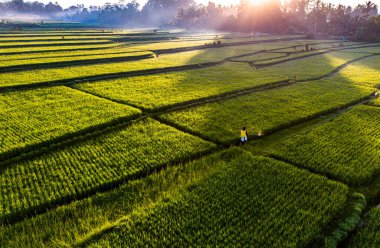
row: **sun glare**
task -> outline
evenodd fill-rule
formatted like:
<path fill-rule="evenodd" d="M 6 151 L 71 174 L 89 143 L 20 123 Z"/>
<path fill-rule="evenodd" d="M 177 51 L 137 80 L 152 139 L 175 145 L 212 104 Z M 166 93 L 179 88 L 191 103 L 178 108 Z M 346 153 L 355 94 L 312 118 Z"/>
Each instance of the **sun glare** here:
<path fill-rule="evenodd" d="M 225 6 L 236 5 L 240 3 L 240 0 L 214 0 L 215 3 L 218 4 Z M 260 4 L 269 0 L 248 0 L 249 3 L 254 4 Z M 208 0 L 204 0 L 200 1 L 196 1 L 205 4 L 206 4 L 210 1 Z"/>

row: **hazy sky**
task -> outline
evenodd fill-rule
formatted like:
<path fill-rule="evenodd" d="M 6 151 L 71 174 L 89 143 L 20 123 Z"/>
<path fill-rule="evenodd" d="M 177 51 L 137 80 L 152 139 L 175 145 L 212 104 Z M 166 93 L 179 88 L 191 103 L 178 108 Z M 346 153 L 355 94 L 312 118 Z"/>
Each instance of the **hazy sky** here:
<path fill-rule="evenodd" d="M 114 3 L 116 3 L 120 1 L 118 0 L 38 0 L 41 2 L 47 3 L 51 1 L 53 2 L 57 1 L 60 5 L 66 8 L 67 7 L 81 3 L 81 4 L 85 4 L 86 6 L 93 5 L 102 5 L 107 2 Z M 337 4 L 342 3 L 340 4 L 355 6 L 359 3 L 363 3 L 367 0 L 323 0 L 321 1 Z M 239 3 L 239 0 L 214 0 L 213 2 L 222 4 L 227 5 Z M 198 2 L 202 3 L 206 3 L 210 0 L 195 0 Z M 375 3 L 379 6 L 380 6 L 380 0 L 373 0 L 371 1 Z M 148 0 L 136 0 L 142 5 Z M 254 1 L 266 1 L 264 0 L 251 0 Z M 4 1 L 5 0 L 0 0 L 0 1 Z"/>

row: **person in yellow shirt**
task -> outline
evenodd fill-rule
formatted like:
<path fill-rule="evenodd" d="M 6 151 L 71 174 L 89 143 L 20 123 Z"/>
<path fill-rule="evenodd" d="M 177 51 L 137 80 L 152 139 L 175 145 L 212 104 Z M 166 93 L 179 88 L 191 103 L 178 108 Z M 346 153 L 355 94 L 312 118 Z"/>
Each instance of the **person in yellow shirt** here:
<path fill-rule="evenodd" d="M 246 127 L 243 127 L 241 131 L 240 129 L 240 140 L 242 145 L 244 145 L 247 140 L 248 134 L 247 129 L 246 131 Z"/>

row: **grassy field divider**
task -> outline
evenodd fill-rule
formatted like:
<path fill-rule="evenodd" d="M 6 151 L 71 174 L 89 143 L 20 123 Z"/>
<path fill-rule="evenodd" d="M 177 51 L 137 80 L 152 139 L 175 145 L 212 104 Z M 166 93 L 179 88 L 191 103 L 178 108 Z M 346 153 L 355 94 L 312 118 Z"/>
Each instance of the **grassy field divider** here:
<path fill-rule="evenodd" d="M 227 92 L 219 94 L 213 96 L 205 97 L 179 103 L 168 105 L 150 110 L 145 110 L 149 113 L 151 113 L 154 115 L 162 114 L 164 112 L 170 112 L 188 108 L 208 103 L 215 102 L 232 98 L 238 97 L 240 96 L 262 91 L 270 90 L 287 86 L 288 86 L 294 83 L 289 80 L 283 80 L 275 82 L 246 88 L 238 90 Z M 125 103 L 125 101 L 120 101 L 120 103 Z"/>
<path fill-rule="evenodd" d="M 187 158 L 170 162 L 172 163 L 159 165 L 156 167 L 151 169 L 147 169 L 129 176 L 126 176 L 121 179 L 106 183 L 100 186 L 87 191 L 83 193 L 79 193 L 74 196 L 65 196 L 57 198 L 56 200 L 40 204 L 40 205 L 23 210 L 22 214 L 18 213 L 10 214 L 5 215 L 0 218 L 0 222 L 8 224 L 14 224 L 24 220 L 47 212 L 60 206 L 66 205 L 71 203 L 75 201 L 84 199 L 94 195 L 98 193 L 106 192 L 121 186 L 125 184 L 130 181 L 135 180 L 141 179 L 165 169 L 169 166 L 175 166 L 179 164 L 187 163 L 213 153 L 221 150 L 220 146 L 215 148 L 212 148 L 207 151 L 193 154 Z"/>
<path fill-rule="evenodd" d="M 145 111 L 145 109 L 140 106 L 124 101 L 107 97 L 103 95 L 94 93 L 81 88 L 75 87 L 76 86 L 74 84 L 65 86 L 75 90 L 91 95 L 107 100 L 116 103 L 126 105 L 133 107 L 142 111 Z"/>
<path fill-rule="evenodd" d="M 41 63 L 25 65 L 17 65 L 0 67 L 0 73 L 10 72 L 23 71 L 38 69 L 59 68 L 64 67 L 68 67 L 86 65 L 104 64 L 106 63 L 123 62 L 141 60 L 146 59 L 153 58 L 153 54 L 146 54 L 142 55 L 135 55 L 122 57 L 108 58 L 103 58 L 91 59 L 81 60 L 65 61 L 59 62 Z"/>
<path fill-rule="evenodd" d="M 181 164 L 185 164 L 224 149 L 223 147 L 217 146 L 212 146 L 206 150 L 193 153 L 185 157 L 179 159 L 173 160 L 168 163 L 159 164 L 151 168 L 145 168 L 145 169 L 109 182 L 103 184 L 75 195 L 65 195 L 49 201 L 30 207 L 19 212 L 10 213 L 2 216 L 0 216 L 0 222 L 6 224 L 10 225 L 47 212 L 60 206 L 66 205 L 78 200 L 81 200 L 92 196 L 98 193 L 107 192 L 123 185 L 130 181 L 146 178 L 147 176 L 165 169 L 169 166 L 176 166 Z M 89 139 L 89 138 L 103 134 L 99 132 L 93 132 L 95 133 L 85 135 L 69 141 L 74 143 L 65 143 L 65 145 L 70 145 Z M 141 120 L 139 119 L 108 129 L 117 130 L 129 126 Z M 36 156 L 44 154 L 46 152 L 51 152 L 53 148 L 57 149 L 63 148 L 58 145 L 52 148 L 50 147 L 45 151 L 40 151 L 40 154 L 32 154 Z"/>
<path fill-rule="evenodd" d="M 89 233 L 79 239 L 73 244 L 65 244 L 67 245 L 74 248 L 80 248 L 85 247 L 89 245 L 95 241 L 99 239 L 104 235 L 111 232 L 116 229 L 124 227 L 127 224 L 132 222 L 134 218 L 135 218 L 144 214 L 147 210 L 152 209 L 156 207 L 160 204 L 163 199 L 163 197 L 161 197 L 155 201 L 137 208 L 127 215 L 111 223 L 109 222 Z"/>
<path fill-rule="evenodd" d="M 297 57 L 293 57 L 288 59 L 282 60 L 278 60 L 265 64 L 254 64 L 257 62 L 272 60 L 282 58 L 287 58 L 295 53 L 289 52 L 281 52 L 281 50 L 286 49 L 292 48 L 291 46 L 282 48 L 268 50 L 264 50 L 256 53 L 265 53 L 282 54 L 286 54 L 276 57 L 269 58 L 254 60 L 239 60 L 236 58 L 244 57 L 250 55 L 243 55 L 229 60 L 232 62 L 243 63 L 247 63 L 251 66 L 257 69 L 287 62 L 300 59 L 321 55 L 329 53 L 334 52 L 350 49 L 356 49 L 370 47 L 376 47 L 380 46 L 380 45 L 374 45 L 370 43 L 364 43 L 359 45 L 355 44 L 348 45 L 344 47 L 334 48 L 321 48 L 322 52 L 312 53 L 308 53 L 305 55 Z M 332 44 L 332 42 L 326 42 L 322 43 L 312 43 L 308 45 Z M 254 56 L 256 54 L 249 54 Z M 372 52 L 367 54 L 373 54 Z M 306 52 L 301 52 L 304 53 Z"/>
<path fill-rule="evenodd" d="M 109 47 L 109 46 L 105 47 L 93 47 L 79 48 L 81 47 L 76 48 L 64 49 L 56 51 L 50 50 L 45 50 L 27 51 L 9 52 L 4 53 L 0 53 L 1 56 L 12 55 L 31 54 L 47 53 L 58 52 L 68 52 L 79 51 L 102 50 L 110 48 L 113 48 L 113 46 Z M 119 47 L 115 45 L 114 47 Z"/>
<path fill-rule="evenodd" d="M 336 248 L 340 242 L 341 242 L 350 235 L 350 233 L 354 231 L 361 221 L 361 216 L 366 206 L 366 199 L 363 194 L 357 193 L 353 193 L 352 197 L 354 198 L 353 206 L 351 206 L 352 210 L 352 213 L 344 218 L 344 219 L 337 223 L 337 225 L 333 231 L 324 240 L 324 247 L 329 248 Z"/>
<path fill-rule="evenodd" d="M 124 128 L 131 124 L 147 117 L 137 114 L 136 115 L 115 119 L 109 122 L 98 125 L 95 125 L 90 127 L 46 141 L 31 145 L 23 148 L 12 150 L 8 152 L 0 154 L 0 171 L 6 167 L 18 162 L 33 158 L 45 153 L 51 151 L 57 150 L 63 147 L 77 143 L 105 133 L 110 132 Z"/>
<path fill-rule="evenodd" d="M 262 89 L 258 88 L 247 91 L 242 91 L 231 94 L 214 96 L 206 99 L 190 102 L 178 104 L 170 108 L 164 109 L 150 113 L 144 111 L 142 115 L 137 115 L 133 117 L 123 118 L 89 128 L 78 131 L 69 135 L 65 135 L 52 140 L 40 143 L 5 153 L 0 155 L 0 168 L 22 160 L 40 155 L 52 149 L 57 149 L 77 142 L 81 140 L 85 137 L 89 138 L 100 134 L 109 132 L 117 128 L 122 128 L 130 122 L 144 118 L 150 117 L 185 132 L 225 147 L 231 146 L 231 142 L 226 142 L 222 143 L 199 133 L 191 131 L 162 118 L 158 116 L 162 114 L 176 111 L 190 107 L 218 101 L 268 89 L 273 88 L 273 89 L 292 84 L 289 82 L 283 82 L 279 85 L 274 84 L 268 88 Z M 346 111 L 351 108 L 368 102 L 373 99 L 375 92 L 374 93 L 363 98 L 352 102 L 346 105 L 334 108 L 309 117 L 300 119 L 291 123 L 266 131 L 265 136 L 282 130 L 322 116 L 336 112 Z M 250 138 L 256 139 L 264 137 L 264 136 L 251 136 Z M 112 100 L 112 101 L 123 104 L 130 105 L 120 101 L 120 102 Z M 94 95 L 95 94 L 80 90 L 86 93 Z M 236 144 L 234 141 L 232 144 Z"/>
<path fill-rule="evenodd" d="M 272 154 L 268 154 L 267 157 L 283 162 L 291 165 L 295 167 L 309 171 L 311 173 L 322 176 L 326 177 L 330 180 L 343 183 L 346 184 L 346 183 L 340 181 L 338 178 L 331 174 L 326 173 L 322 173 L 318 171 L 311 168 L 305 166 L 301 164 L 296 163 L 293 161 L 288 160 L 285 158 Z M 256 139 L 260 138 L 262 137 L 257 137 Z M 265 136 L 261 136 L 263 137 Z"/>
<path fill-rule="evenodd" d="M 376 97 L 374 90 L 371 94 L 346 104 L 329 109 L 304 118 L 300 118 L 291 122 L 277 126 L 271 129 L 265 130 L 265 134 L 260 135 L 249 135 L 249 140 L 253 140 L 265 137 L 293 126 L 298 125 L 311 120 L 335 113 L 339 113 L 344 112 L 356 106 L 361 105 L 370 101 Z M 162 120 L 165 118 L 158 118 L 167 124 L 176 127 L 176 128 L 185 130 L 188 132 L 190 132 L 199 137 L 206 137 L 200 133 L 188 130 L 187 128 L 181 127 L 181 125 L 175 123 L 169 120 Z M 220 144 L 226 146 L 233 145 L 238 143 L 238 141 L 234 142 L 229 140 L 224 142 L 223 141 L 219 141 Z M 167 112 L 173 112 L 177 110 L 175 110 Z M 275 159 L 280 159 L 279 157 Z M 287 161 L 283 161 L 287 163 Z M 210 137 L 207 138 L 210 139 Z"/>
<path fill-rule="evenodd" d="M 350 46 L 337 49 L 328 49 L 325 51 L 320 52 L 316 53 L 308 54 L 301 56 L 287 59 L 271 62 L 263 64 L 255 64 L 256 69 L 257 68 L 261 68 L 275 65 L 285 63 L 291 61 L 307 58 L 311 57 L 325 54 L 338 51 L 342 51 L 356 49 L 360 48 L 375 47 L 380 47 L 380 45 L 378 44 L 376 45 L 365 45 L 361 46 L 353 45 Z"/>
<path fill-rule="evenodd" d="M 0 92 L 8 91 L 9 90 L 32 89 L 36 88 L 53 86 L 64 85 L 69 85 L 74 84 L 80 82 L 89 82 L 98 81 L 117 78 L 123 77 L 142 76 L 164 73 L 189 70 L 204 68 L 219 65 L 226 61 L 219 61 L 217 62 L 210 62 L 195 64 L 185 65 L 170 67 L 158 68 L 142 70 L 130 71 L 126 72 L 110 73 L 96 76 L 82 77 L 73 78 L 60 80 L 41 82 L 42 83 L 35 83 L 24 85 L 19 85 L 0 87 Z"/>
<path fill-rule="evenodd" d="M 5 46 L 0 44 L 0 49 L 16 48 L 35 47 L 43 47 L 60 46 L 64 46 L 68 45 L 77 46 L 85 45 L 87 44 L 82 42 L 72 43 L 66 43 L 62 42 L 61 44 L 54 43 L 50 44 L 48 43 L 30 44 L 25 44 L 11 45 L 7 45 Z M 107 44 L 111 44 L 114 42 L 110 41 L 100 41 L 102 42 L 97 42 L 94 44 L 100 44 L 98 45 Z"/>
<path fill-rule="evenodd" d="M 154 116 L 149 117 L 158 121 L 181 131 L 200 138 L 207 141 L 214 143 L 221 147 L 228 148 L 231 144 L 222 143 L 219 141 L 215 140 L 200 133 L 192 131 L 180 125 L 178 125 L 169 121 L 159 117 L 158 115 L 154 115 Z"/>
<path fill-rule="evenodd" d="M 326 74 L 316 77 L 308 79 L 298 80 L 296 81 L 299 82 L 304 82 L 321 80 L 322 79 L 331 77 L 335 75 L 345 68 L 351 64 L 368 58 L 380 56 L 380 53 L 375 53 L 373 54 L 366 55 L 364 56 L 359 58 L 353 59 L 337 67 L 330 72 Z"/>
<path fill-rule="evenodd" d="M 223 64 L 229 62 L 230 59 L 238 58 L 243 56 L 250 55 L 258 53 L 262 53 L 264 51 L 259 51 L 257 52 L 251 53 L 233 56 L 225 58 L 219 61 L 209 62 L 194 64 L 175 66 L 170 67 L 156 68 L 141 70 L 129 71 L 125 72 L 109 73 L 93 76 L 85 76 L 73 78 L 41 82 L 36 83 L 26 84 L 7 86 L 0 86 L 0 92 L 11 90 L 16 90 L 31 89 L 45 87 L 61 85 L 71 85 L 76 83 L 87 82 L 92 82 L 120 78 L 152 75 L 166 73 L 182 71 L 198 69 L 211 67 Z M 337 49 L 328 52 L 334 52 L 339 51 L 342 49 Z M 271 50 L 266 50 L 269 51 L 278 50 L 278 48 Z M 376 56 L 371 54 L 366 56 Z M 359 46 L 354 48 L 360 48 Z M 352 60 L 355 62 L 356 60 Z"/>
<path fill-rule="evenodd" d="M 299 37 L 295 37 L 297 38 L 292 38 L 272 39 L 265 40 L 245 41 L 239 42 L 223 43 L 214 45 L 212 44 L 208 45 L 203 45 L 188 47 L 173 48 L 165 49 L 158 49 L 150 50 L 154 53 L 158 55 L 162 54 L 166 54 L 184 52 L 197 50 L 201 50 L 213 48 L 228 47 L 233 46 L 237 46 L 255 44 L 262 44 L 275 42 L 280 41 L 287 41 L 298 40 L 301 38 Z"/>
<path fill-rule="evenodd" d="M 36 42 L 49 42 L 68 41 L 84 41 L 103 40 L 107 38 L 101 37 L 85 37 L 87 38 L 79 37 L 75 37 L 69 38 L 65 37 L 63 41 L 62 38 L 58 38 L 54 39 L 50 38 L 42 39 L 35 39 L 37 40 L 31 39 L 27 39 L 29 40 L 23 39 L 21 40 L 17 39 L 13 39 L 3 40 L 5 39 L 0 40 L 0 46 L 2 42 L 3 43 L 18 43 L 23 42 L 27 43 Z M 62 35 L 60 36 L 64 36 L 66 35 Z"/>

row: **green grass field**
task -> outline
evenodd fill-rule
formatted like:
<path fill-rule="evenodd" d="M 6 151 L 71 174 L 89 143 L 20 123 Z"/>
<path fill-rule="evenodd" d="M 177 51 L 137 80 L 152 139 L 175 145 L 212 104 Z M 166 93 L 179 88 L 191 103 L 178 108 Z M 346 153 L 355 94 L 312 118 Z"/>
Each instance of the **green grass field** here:
<path fill-rule="evenodd" d="M 221 243 L 230 246 L 235 246 L 276 247 L 301 247 L 309 244 L 320 231 L 321 227 L 326 224 L 346 200 L 347 188 L 342 184 L 330 182 L 325 178 L 316 176 L 283 163 L 266 158 L 252 156 L 248 154 L 242 154 L 236 159 L 230 160 L 224 169 L 197 183 L 188 187 L 186 191 L 179 196 L 167 199 L 157 207 L 140 215 L 121 221 L 118 228 L 88 247 L 104 247 L 125 246 L 132 247 L 143 246 L 166 247 L 181 244 L 188 246 L 216 246 Z"/>
<path fill-rule="evenodd" d="M 370 95 L 374 90 L 369 88 L 359 87 L 327 80 L 323 81 L 307 82 L 297 84 L 281 89 L 277 89 L 249 94 L 239 97 L 202 105 L 178 111 L 167 113 L 160 117 L 169 122 L 182 127 L 193 132 L 228 144 L 239 138 L 239 133 L 236 132 L 236 127 L 240 127 L 246 126 L 252 135 L 263 135 L 298 122 L 309 119 L 316 116 L 344 106 Z"/>
<path fill-rule="evenodd" d="M 379 144 L 376 130 L 379 123 L 377 117 L 380 113 L 380 108 L 365 106 L 360 106 L 349 111 L 333 121 L 320 126 L 305 134 L 296 138 L 279 144 L 277 149 L 272 153 L 290 162 L 291 161 L 313 169 L 327 175 L 330 175 L 349 184 L 360 184 L 369 183 L 376 174 L 380 172 L 380 168 L 376 162 L 379 156 L 378 149 Z"/>
<path fill-rule="evenodd" d="M 380 245 L 380 208 L 372 208 L 364 220 L 364 226 L 360 228 L 356 234 L 355 235 L 349 246 L 351 248 L 357 248 L 376 247 Z"/>
<path fill-rule="evenodd" d="M 91 127 L 117 121 L 117 120 L 130 119 L 142 113 L 141 111 L 132 107 L 119 104 L 74 90 L 66 87 L 54 87 L 49 88 L 26 91 L 4 93 L 0 94 L 1 100 L 0 109 L 1 113 L 0 126 L 2 141 L 0 145 L 0 158 L 10 157 L 19 150 L 24 148 L 29 149 L 38 147 L 40 143 L 47 142 L 56 138 L 79 132 L 84 129 L 91 129 Z"/>
<path fill-rule="evenodd" d="M 308 39 L 304 36 L 283 35 L 255 37 L 249 34 L 221 33 L 200 33 L 177 30 L 156 33 L 152 30 L 103 30 L 89 29 L 55 30 L 59 24 L 46 24 L 50 31 L 17 31 L 0 33 L 0 220 L 0 247 L 243 247 L 370 247 L 378 241 L 378 214 L 375 208 L 380 202 L 379 136 L 377 132 L 380 101 L 376 94 L 380 83 L 380 45 L 331 39 Z M 240 130 L 245 125 L 248 131 L 248 144 L 240 145 Z M 314 50 L 304 52 L 306 45 Z"/>

